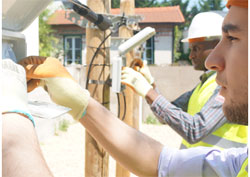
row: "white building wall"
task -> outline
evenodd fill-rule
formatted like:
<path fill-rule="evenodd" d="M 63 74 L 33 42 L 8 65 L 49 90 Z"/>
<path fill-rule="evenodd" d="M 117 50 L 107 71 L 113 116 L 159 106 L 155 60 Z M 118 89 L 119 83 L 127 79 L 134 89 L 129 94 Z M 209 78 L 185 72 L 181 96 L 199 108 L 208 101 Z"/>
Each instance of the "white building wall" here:
<path fill-rule="evenodd" d="M 169 34 L 157 34 L 155 38 L 155 64 L 158 65 L 171 64 L 172 62 L 172 35 L 171 33 Z"/>
<path fill-rule="evenodd" d="M 27 48 L 27 56 L 36 55 L 38 56 L 39 54 L 39 22 L 38 17 L 21 33 L 25 35 L 26 42 Z"/>

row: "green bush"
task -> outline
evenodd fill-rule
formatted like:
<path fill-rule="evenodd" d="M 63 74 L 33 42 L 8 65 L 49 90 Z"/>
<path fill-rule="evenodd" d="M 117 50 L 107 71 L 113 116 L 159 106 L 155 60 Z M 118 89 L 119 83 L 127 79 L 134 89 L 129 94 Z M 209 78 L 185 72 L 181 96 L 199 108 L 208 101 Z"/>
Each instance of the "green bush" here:
<path fill-rule="evenodd" d="M 59 124 L 59 130 L 62 131 L 67 132 L 70 122 L 67 120 L 64 119 L 60 121 Z"/>
<path fill-rule="evenodd" d="M 51 15 L 48 14 L 50 14 L 50 10 L 46 9 L 40 14 L 39 19 L 39 55 L 45 57 L 50 56 L 54 53 L 55 53 L 59 52 L 57 51 L 58 49 L 54 46 L 57 46 L 58 40 L 56 37 L 54 37 L 53 33 L 57 32 L 56 31 L 52 29 L 51 25 L 50 25 L 47 23 L 49 18 Z"/>
<path fill-rule="evenodd" d="M 159 125 L 160 123 L 154 115 L 150 114 L 149 114 L 146 119 L 146 122 L 144 123 L 149 124 Z"/>

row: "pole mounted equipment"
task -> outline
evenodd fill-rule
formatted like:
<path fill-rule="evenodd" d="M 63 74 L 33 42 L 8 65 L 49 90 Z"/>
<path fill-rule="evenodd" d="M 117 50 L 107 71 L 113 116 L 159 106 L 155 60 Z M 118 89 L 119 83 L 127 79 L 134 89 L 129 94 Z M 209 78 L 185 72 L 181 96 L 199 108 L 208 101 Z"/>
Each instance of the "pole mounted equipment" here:
<path fill-rule="evenodd" d="M 89 21 L 95 24 L 100 30 L 104 31 L 108 29 L 112 26 L 112 21 L 110 20 L 105 16 L 101 14 L 98 14 L 93 11 L 87 6 L 83 4 L 82 4 L 77 0 L 68 0 L 73 3 L 73 9 L 76 13 L 85 18 Z"/>

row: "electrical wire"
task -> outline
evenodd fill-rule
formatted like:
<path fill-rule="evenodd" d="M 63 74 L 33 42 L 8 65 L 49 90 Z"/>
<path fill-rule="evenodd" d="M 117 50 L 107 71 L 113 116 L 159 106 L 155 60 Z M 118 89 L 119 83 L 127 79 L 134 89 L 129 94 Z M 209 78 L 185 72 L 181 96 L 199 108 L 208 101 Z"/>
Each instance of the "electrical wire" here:
<path fill-rule="evenodd" d="M 125 119 L 126 113 L 126 97 L 124 91 L 122 91 L 123 98 L 124 102 L 124 112 L 123 116 L 121 120 L 123 121 Z"/>
<path fill-rule="evenodd" d="M 124 110 L 122 118 L 120 116 L 120 93 L 115 93 L 117 94 L 118 108 L 118 113 L 117 113 L 119 120 L 120 118 L 123 122 L 124 121 L 126 114 L 126 97 L 124 91 L 121 92 L 123 96 L 124 108 Z"/>
<path fill-rule="evenodd" d="M 117 97 L 118 107 L 117 115 L 119 115 L 116 117 L 120 118 L 120 98 L 119 93 L 116 93 Z"/>
<path fill-rule="evenodd" d="M 89 69 L 88 70 L 86 84 L 85 88 L 88 89 L 89 81 L 89 76 L 92 69 L 92 66 L 95 58 L 101 47 L 106 40 L 111 36 L 112 32 L 110 32 L 110 34 L 106 36 L 102 42 L 100 44 L 96 50 L 93 56 L 89 65 Z"/>
<path fill-rule="evenodd" d="M 85 88 L 88 89 L 89 81 L 89 77 L 92 69 L 93 63 L 96 57 L 96 56 L 101 48 L 101 47 L 105 42 L 114 32 L 115 31 L 111 31 L 109 35 L 107 35 L 97 48 L 90 62 L 88 71 L 86 79 L 86 84 Z M 121 120 L 124 120 L 126 115 L 126 97 L 124 92 L 122 91 L 123 98 L 124 104 L 124 112 Z M 118 107 L 118 118 L 120 115 L 120 97 L 119 93 L 117 93 Z M 118 26 L 117 30 L 120 28 L 118 27 L 125 25 L 124 20 L 124 13 L 122 19 L 121 17 L 121 22 Z M 109 78 L 109 75 L 105 82 L 103 89 L 103 100 L 104 101 L 104 91 L 105 85 L 108 85 L 107 82 Z M 102 72 L 100 73 L 100 77 L 103 71 L 105 66 L 106 66 L 104 62 Z M 103 106 L 105 103 L 103 102 Z"/>
<path fill-rule="evenodd" d="M 89 65 L 89 69 L 87 75 L 86 85 L 85 88 L 88 89 L 89 81 L 89 76 L 92 68 L 91 68 L 93 64 L 93 62 L 96 56 L 100 49 L 103 44 L 108 38 L 110 36 L 117 31 L 111 31 L 109 35 L 104 38 L 104 39 L 97 48 L 97 49 L 93 56 Z M 121 21 L 116 30 L 118 31 L 118 30 L 121 26 L 126 25 L 125 20 L 125 15 L 123 12 L 123 15 L 121 19 Z M 68 0 L 71 1 L 73 0 Z"/>

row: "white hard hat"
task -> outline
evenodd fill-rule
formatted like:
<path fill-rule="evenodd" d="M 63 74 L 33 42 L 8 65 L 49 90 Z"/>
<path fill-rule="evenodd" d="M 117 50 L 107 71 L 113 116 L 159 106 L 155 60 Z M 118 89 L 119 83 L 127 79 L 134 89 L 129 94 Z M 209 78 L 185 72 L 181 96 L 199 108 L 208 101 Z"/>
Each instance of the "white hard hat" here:
<path fill-rule="evenodd" d="M 211 11 L 209 12 L 203 12 L 196 15 L 194 17 L 189 28 L 188 33 L 188 37 L 181 40 L 183 42 L 188 42 L 190 38 L 191 39 L 204 37 L 209 40 L 209 39 L 220 38 L 220 37 L 222 33 L 222 25 L 224 17 L 226 14 L 226 12 L 220 11 Z"/>

